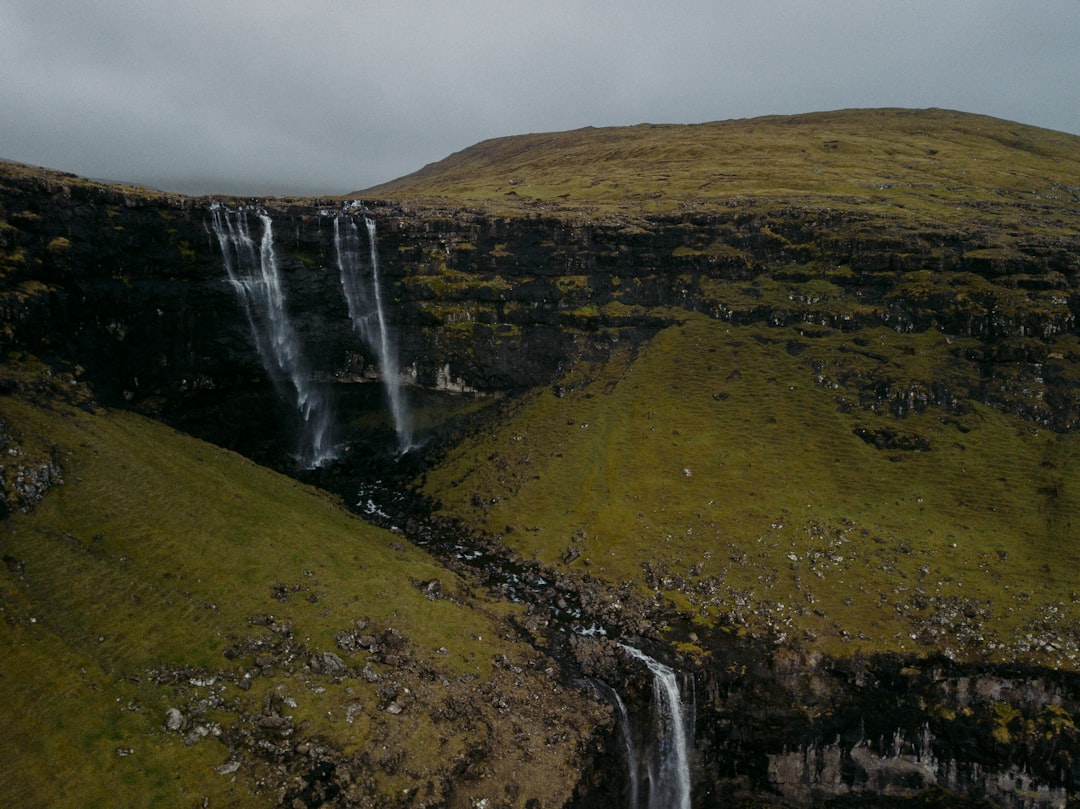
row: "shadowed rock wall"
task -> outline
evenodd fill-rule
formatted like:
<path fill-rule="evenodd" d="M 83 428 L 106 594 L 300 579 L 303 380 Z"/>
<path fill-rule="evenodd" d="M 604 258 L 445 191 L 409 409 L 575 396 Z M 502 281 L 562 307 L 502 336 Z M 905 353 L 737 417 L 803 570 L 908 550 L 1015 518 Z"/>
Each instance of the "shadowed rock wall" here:
<path fill-rule="evenodd" d="M 413 207 L 372 203 L 390 318 L 406 381 L 426 389 L 508 394 L 553 381 L 578 357 L 603 357 L 614 341 L 638 342 L 691 309 L 738 324 L 755 322 L 851 332 L 882 327 L 908 332 L 932 329 L 967 339 L 955 358 L 968 370 L 950 385 L 929 377 L 900 389 L 868 374 L 840 380 L 862 400 L 898 411 L 974 398 L 1059 431 L 1073 429 L 1080 414 L 1076 337 L 1080 302 L 1080 238 L 1027 235 L 1004 250 L 984 247 L 996 234 L 930 226 L 887 225 L 850 213 L 803 208 L 765 209 L 747 201 L 713 213 L 653 218 L 641 224 L 563 219 L 550 215 L 501 219 L 463 208 Z M 51 174 L 6 182 L 0 190 L 3 217 L 0 298 L 4 344 L 79 363 L 87 369 L 101 398 L 157 413 L 208 438 L 242 449 L 235 429 L 255 413 L 265 414 L 256 435 L 290 417 L 275 401 L 209 225 L 211 200 L 140 193 Z M 315 377 L 333 386 L 368 382 L 378 375 L 375 359 L 353 331 L 341 292 L 333 241 L 333 220 L 341 203 L 307 200 L 268 202 L 289 312 Z"/>

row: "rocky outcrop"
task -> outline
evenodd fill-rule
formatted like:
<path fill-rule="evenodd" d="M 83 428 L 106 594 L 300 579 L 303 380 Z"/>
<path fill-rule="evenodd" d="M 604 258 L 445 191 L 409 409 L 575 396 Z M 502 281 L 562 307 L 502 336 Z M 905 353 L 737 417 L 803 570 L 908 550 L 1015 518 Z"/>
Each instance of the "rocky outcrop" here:
<path fill-rule="evenodd" d="M 45 452 L 27 452 L 22 443 L 11 431 L 4 419 L 0 416 L 0 520 L 12 511 L 29 512 L 53 485 L 62 483 L 63 479 L 58 450 L 54 447 L 47 448 Z"/>
<path fill-rule="evenodd" d="M 1080 682 L 1075 675 L 1016 667 L 959 666 L 946 660 L 908 660 L 886 657 L 842 661 L 781 659 L 762 672 L 760 665 L 723 672 L 713 670 L 705 677 L 700 741 L 705 759 L 715 767 L 720 789 L 736 789 L 740 778 L 754 789 L 772 790 L 794 805 L 805 805 L 856 794 L 912 798 L 933 788 L 1005 806 L 1065 806 L 1080 786 L 1080 737 L 1074 722 L 1080 705 Z M 753 744 L 761 745 L 756 768 L 748 762 L 744 751 Z M 772 691 L 767 703 L 757 699 Z M 740 762 L 746 774 L 735 774 Z"/>
<path fill-rule="evenodd" d="M 490 678 L 466 677 L 451 681 L 420 662 L 408 638 L 392 628 L 377 632 L 363 621 L 338 633 L 337 651 L 312 649 L 294 635 L 292 626 L 267 614 L 249 616 L 252 632 L 223 651 L 230 665 L 216 671 L 162 665 L 142 674 L 173 701 L 162 717 L 163 729 L 186 746 L 213 745 L 222 762 L 214 768 L 220 775 L 240 774 L 260 792 L 278 796 L 275 806 L 338 807 L 405 805 L 423 807 L 478 805 L 524 805 L 567 797 L 574 785 L 568 781 L 551 790 L 537 791 L 535 776 L 519 770 L 527 760 L 540 772 L 571 772 L 592 759 L 594 740 L 583 734 L 582 719 L 603 725 L 605 709 L 580 688 L 566 689 L 553 679 L 549 660 L 500 656 Z M 326 718 L 333 723 L 375 728 L 369 743 L 358 747 L 310 733 L 309 722 L 298 718 L 314 695 L 345 686 L 349 700 Z M 438 757 L 402 742 L 416 732 L 430 740 L 456 738 L 459 748 Z M 559 706 L 572 702 L 579 710 L 571 715 Z M 271 688 L 266 685 L 282 673 L 287 676 Z M 525 728 L 546 728 L 546 733 L 526 733 Z"/>
<path fill-rule="evenodd" d="M 768 796 L 773 805 L 795 807 L 830 805 L 934 805 L 1024 807 L 1071 807 L 1080 786 L 1080 732 L 1076 724 L 1080 703 L 1080 679 L 1075 674 L 1018 666 L 961 665 L 945 659 L 907 659 L 896 656 L 854 657 L 848 660 L 770 653 L 734 638 L 715 649 L 712 662 L 681 660 L 684 672 L 693 673 L 695 747 L 691 759 L 696 807 L 727 806 Z M 650 687 L 609 642 L 579 639 L 574 648 L 584 670 L 599 681 L 615 684 L 627 704 L 649 704 Z"/>
<path fill-rule="evenodd" d="M 0 415 L 0 520 L 12 512 L 27 513 L 37 505 L 51 488 L 64 482 L 63 466 L 64 452 L 48 437 L 26 429 Z M 35 404 L 58 401 L 72 405 L 86 407 L 90 399 L 90 391 L 74 374 L 56 371 L 33 362 L 23 363 L 16 361 L 0 367 L 0 396 L 17 395 Z"/>

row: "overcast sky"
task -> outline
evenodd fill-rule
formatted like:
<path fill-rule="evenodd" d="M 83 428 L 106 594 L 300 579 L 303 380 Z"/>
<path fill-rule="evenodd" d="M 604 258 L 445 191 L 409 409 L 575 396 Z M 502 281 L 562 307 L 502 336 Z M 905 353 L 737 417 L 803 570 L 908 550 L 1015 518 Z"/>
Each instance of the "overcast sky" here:
<path fill-rule="evenodd" d="M 486 138 L 521 133 L 640 123 L 686 123 L 854 107 L 940 107 L 976 112 L 1080 134 L 1080 0 L 530 0 L 302 0 L 4 0 L 0 5 L 0 157 L 95 177 L 135 182 L 188 193 L 340 194 L 395 178 Z"/>

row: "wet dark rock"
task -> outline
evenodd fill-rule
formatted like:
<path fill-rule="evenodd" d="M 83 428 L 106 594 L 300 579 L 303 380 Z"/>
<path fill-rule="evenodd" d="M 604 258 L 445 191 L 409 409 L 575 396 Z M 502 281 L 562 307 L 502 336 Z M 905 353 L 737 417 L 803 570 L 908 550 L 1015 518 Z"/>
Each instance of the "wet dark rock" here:
<path fill-rule="evenodd" d="M 969 369 L 949 388 L 927 382 L 901 388 L 872 373 L 824 369 L 825 379 L 851 391 L 855 407 L 885 407 L 900 415 L 933 404 L 950 409 L 969 397 L 1054 429 L 1072 429 L 1080 419 L 1080 407 L 1069 393 L 1078 380 L 1071 358 L 1049 355 L 1054 336 L 1076 332 L 1080 296 L 1070 292 L 1078 271 L 1076 240 L 1033 235 L 990 264 L 978 258 L 986 234 L 959 233 L 927 223 L 924 233 L 867 224 L 861 214 L 788 207 L 767 213 L 738 209 L 651 217 L 636 228 L 605 221 L 570 226 L 556 218 L 501 219 L 462 209 L 404 208 L 372 202 L 367 213 L 377 221 L 389 298 L 393 301 L 400 365 L 414 375 L 415 390 L 501 395 L 547 385 L 557 397 L 569 392 L 557 379 L 574 358 L 603 359 L 615 344 L 635 346 L 676 320 L 676 310 L 700 311 L 735 324 L 804 325 L 804 339 L 782 338 L 785 351 L 801 360 L 813 357 L 813 329 L 852 333 L 880 326 L 906 333 L 933 330 L 977 341 L 956 358 Z M 260 362 L 241 307 L 225 278 L 219 248 L 208 229 L 210 200 L 135 196 L 105 187 L 65 187 L 44 182 L 0 187 L 0 208 L 33 214 L 13 221 L 9 239 L 28 259 L 0 288 L 0 308 L 11 328 L 4 345 L 81 362 L 101 402 L 141 409 L 209 440 L 276 466 L 287 466 L 296 416 L 280 401 Z M 340 291 L 327 209 L 315 203 L 267 203 L 280 235 L 277 243 L 285 295 L 315 379 L 336 397 L 380 407 L 376 360 L 354 332 Z M 745 292 L 759 276 L 793 286 L 789 299 L 731 306 L 708 291 L 729 282 Z M 842 267 L 828 296 L 799 290 L 802 285 Z M 732 246 L 730 258 L 679 250 L 715 242 Z M 37 467 L 26 493 L 55 482 L 55 468 Z M 39 284 L 30 298 L 5 294 L 25 281 Z M 905 278 L 914 272 L 927 277 L 913 292 Z M 582 282 L 560 287 L 554 277 L 571 274 Z M 970 292 L 960 282 L 966 276 L 985 280 Z M 70 245 L 64 252 L 48 249 L 60 237 Z M 778 240 L 780 233 L 804 240 L 801 246 Z M 953 273 L 950 284 L 934 280 L 941 273 Z"/>
<path fill-rule="evenodd" d="M 337 766 L 333 761 L 319 761 L 301 777 L 299 786 L 286 792 L 281 805 L 286 806 L 315 807 L 317 806 L 333 805 L 333 801 L 341 794 L 342 789 Z"/>
<path fill-rule="evenodd" d="M 709 667 L 696 675 L 698 702 L 698 744 L 702 757 L 701 780 L 713 784 L 717 794 L 733 795 L 764 790 L 779 793 L 790 805 L 807 806 L 845 797 L 851 806 L 872 805 L 883 796 L 911 799 L 943 789 L 958 796 L 987 796 L 1001 806 L 1028 806 L 1022 795 L 1043 794 L 1032 806 L 1062 806 L 1080 785 L 1071 763 L 1080 755 L 1080 735 L 1069 729 L 1080 711 L 1080 678 L 1074 674 L 1013 666 L 958 665 L 947 660 L 905 659 L 897 656 L 857 657 L 847 661 L 779 656 L 770 660 L 744 656 L 731 646 L 726 667 Z M 1046 750 L 1032 760 L 1034 746 Z"/>
<path fill-rule="evenodd" d="M 886 449 L 919 452 L 927 452 L 931 450 L 932 446 L 929 440 L 916 434 L 908 434 L 887 428 L 883 428 L 875 430 L 863 427 L 857 427 L 852 432 L 865 442 L 878 449 Z"/>
<path fill-rule="evenodd" d="M 21 576 L 25 574 L 26 565 L 25 561 L 17 558 L 9 554 L 3 554 L 3 561 L 9 572 L 16 576 Z"/>

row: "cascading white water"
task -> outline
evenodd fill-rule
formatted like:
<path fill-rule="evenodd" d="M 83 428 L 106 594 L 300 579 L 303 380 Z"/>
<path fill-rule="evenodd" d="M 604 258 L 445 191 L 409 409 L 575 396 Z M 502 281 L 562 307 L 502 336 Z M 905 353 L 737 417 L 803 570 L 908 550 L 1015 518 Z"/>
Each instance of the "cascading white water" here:
<path fill-rule="evenodd" d="M 338 214 L 334 221 L 334 236 L 342 287 L 353 326 L 377 356 L 394 424 L 399 452 L 404 453 L 414 447 L 410 421 L 399 369 L 397 353 L 393 346 L 382 299 L 377 245 L 376 224 L 373 219 L 365 217 L 369 249 L 370 283 L 365 283 L 364 263 L 360 257 L 360 237 L 354 218 L 346 214 Z"/>
<path fill-rule="evenodd" d="M 644 663 L 653 676 L 653 690 L 655 742 L 651 750 L 647 752 L 641 765 L 645 767 L 648 779 L 648 809 L 691 809 L 691 787 L 689 765 L 690 737 L 692 733 L 685 715 L 676 672 L 633 647 L 621 643 L 618 645 L 634 658 Z M 631 788 L 635 792 L 641 776 L 634 776 Z M 631 807 L 637 809 L 635 797 Z"/>
<path fill-rule="evenodd" d="M 280 395 L 293 403 L 301 418 L 301 433 L 297 459 L 306 467 L 317 467 L 334 456 L 331 438 L 332 413 L 324 396 L 311 380 L 298 338 L 288 316 L 273 241 L 272 219 L 264 212 L 257 213 L 263 227 L 258 249 L 251 233 L 247 210 L 231 211 L 218 204 L 211 208 L 213 228 L 222 252 L 226 273 L 242 304 L 264 367 Z"/>
<path fill-rule="evenodd" d="M 626 759 L 629 771 L 628 809 L 638 809 L 638 804 L 640 789 L 640 777 L 638 763 L 638 758 L 635 746 L 628 712 L 624 703 L 617 691 L 611 689 L 619 715 L 619 723 L 622 730 Z"/>

